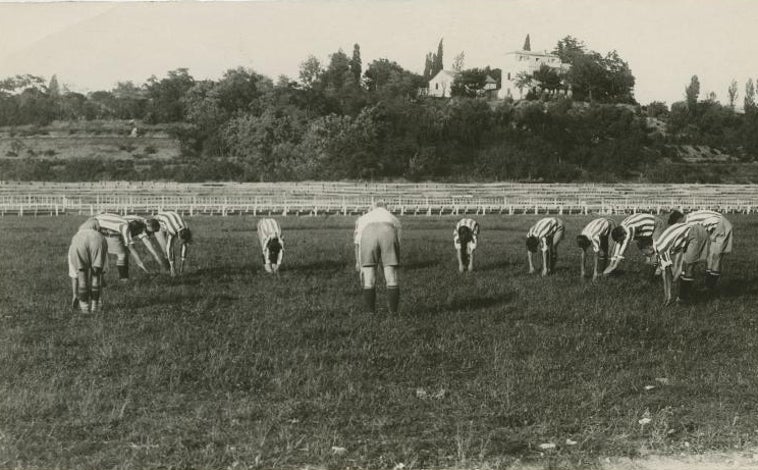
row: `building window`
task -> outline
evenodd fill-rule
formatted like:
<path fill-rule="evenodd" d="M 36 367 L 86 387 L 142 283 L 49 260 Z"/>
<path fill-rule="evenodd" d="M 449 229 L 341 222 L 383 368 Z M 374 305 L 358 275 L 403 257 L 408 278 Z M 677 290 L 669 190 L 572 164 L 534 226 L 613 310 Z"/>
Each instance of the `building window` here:
<path fill-rule="evenodd" d="M 511 74 L 509 71 L 507 74 L 507 79 L 510 80 L 511 80 Z"/>
<path fill-rule="evenodd" d="M 435 90 L 438 90 L 439 88 L 439 83 L 435 83 Z"/>

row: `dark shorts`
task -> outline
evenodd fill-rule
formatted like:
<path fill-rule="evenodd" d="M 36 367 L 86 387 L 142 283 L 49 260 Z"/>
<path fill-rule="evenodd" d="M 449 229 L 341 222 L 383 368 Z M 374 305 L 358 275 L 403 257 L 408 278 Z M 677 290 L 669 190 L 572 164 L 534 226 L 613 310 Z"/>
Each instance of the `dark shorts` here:
<path fill-rule="evenodd" d="M 381 262 L 385 266 L 398 266 L 400 249 L 398 237 L 395 227 L 389 223 L 371 223 L 364 228 L 361 235 L 360 244 L 360 264 L 364 267 L 370 267 L 375 266 Z"/>

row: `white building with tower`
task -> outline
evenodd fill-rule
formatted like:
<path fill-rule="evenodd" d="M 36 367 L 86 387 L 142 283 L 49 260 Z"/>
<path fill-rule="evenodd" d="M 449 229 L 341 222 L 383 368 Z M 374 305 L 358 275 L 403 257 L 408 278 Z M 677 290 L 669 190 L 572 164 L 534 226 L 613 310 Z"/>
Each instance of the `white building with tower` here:
<path fill-rule="evenodd" d="M 524 88 L 520 89 L 516 85 L 519 75 L 525 72 L 531 75 L 538 71 L 542 65 L 564 72 L 568 70 L 571 65 L 562 63 L 559 57 L 546 51 L 540 52 L 531 51 L 530 39 L 528 34 L 522 49 L 506 53 L 501 70 L 501 87 L 497 97 L 501 99 L 506 98 L 521 99 L 526 96 L 529 90 Z"/>

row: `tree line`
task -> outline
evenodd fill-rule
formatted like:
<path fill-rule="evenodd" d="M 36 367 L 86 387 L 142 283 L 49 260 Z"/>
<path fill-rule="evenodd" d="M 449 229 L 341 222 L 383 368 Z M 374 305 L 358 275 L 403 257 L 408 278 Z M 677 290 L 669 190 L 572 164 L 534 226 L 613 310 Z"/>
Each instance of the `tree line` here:
<path fill-rule="evenodd" d="M 0 126 L 45 125 L 55 120 L 133 119 L 152 124 L 169 123 L 172 134 L 179 139 L 184 159 L 178 170 L 157 163 L 141 174 L 124 162 L 115 173 L 126 179 L 160 178 L 186 180 L 225 179 L 250 181 L 363 179 L 601 181 L 630 180 L 660 180 L 662 164 L 676 163 L 679 155 L 671 149 L 682 143 L 712 145 L 748 160 L 758 153 L 758 122 L 755 111 L 755 88 L 751 85 L 750 108 L 746 89 L 744 115 L 711 99 L 700 100 L 691 82 L 681 103 L 640 106 L 634 100 L 634 77 L 627 63 L 614 50 L 604 55 L 588 49 L 582 42 L 568 35 L 557 43 L 553 52 L 571 67 L 563 71 L 542 69 L 522 79 L 529 92 L 525 101 L 490 100 L 477 93 L 487 75 L 500 80 L 500 69 L 462 69 L 455 84 L 453 99 L 439 99 L 423 96 L 429 75 L 443 68 L 443 42 L 425 58 L 425 75 L 416 74 L 385 58 L 363 65 L 358 43 L 350 55 L 339 49 L 323 64 L 312 55 L 302 62 L 297 80 L 282 76 L 275 80 L 245 68 L 228 69 L 219 80 L 197 80 L 185 69 L 172 70 L 164 78 L 150 77 L 142 86 L 124 81 L 111 90 L 82 94 L 62 88 L 56 80 L 26 75 L 0 80 Z M 19 172 L 45 172 L 44 163 L 27 163 Z M 665 132 L 653 132 L 647 118 L 656 118 L 665 124 Z M 103 176 L 104 162 L 83 173 Z M 571 89 L 571 97 L 556 90 Z M 463 53 L 455 59 L 462 68 Z"/>

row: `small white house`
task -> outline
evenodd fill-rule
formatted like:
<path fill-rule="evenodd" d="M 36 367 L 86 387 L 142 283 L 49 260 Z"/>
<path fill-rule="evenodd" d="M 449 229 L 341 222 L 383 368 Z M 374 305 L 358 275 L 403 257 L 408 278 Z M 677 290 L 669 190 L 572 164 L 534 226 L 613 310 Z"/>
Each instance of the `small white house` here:
<path fill-rule="evenodd" d="M 458 72 L 451 70 L 441 70 L 429 81 L 428 92 L 428 96 L 443 97 L 451 97 L 451 90 L 454 80 L 458 76 Z"/>

